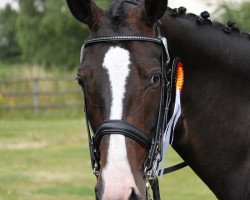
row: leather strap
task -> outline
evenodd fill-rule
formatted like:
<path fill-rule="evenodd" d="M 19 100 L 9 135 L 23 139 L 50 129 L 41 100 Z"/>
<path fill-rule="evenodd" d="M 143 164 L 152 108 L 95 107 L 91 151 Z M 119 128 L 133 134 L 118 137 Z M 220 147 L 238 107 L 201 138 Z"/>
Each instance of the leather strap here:
<path fill-rule="evenodd" d="M 143 132 L 139 129 L 132 125 L 120 120 L 107 120 L 109 121 L 105 121 L 98 129 L 94 136 L 94 143 L 96 147 L 99 147 L 100 142 L 103 136 L 113 134 L 118 134 L 123 135 L 130 138 L 134 140 L 140 144 L 145 148 L 148 150 L 150 149 L 152 139 L 148 136 L 150 135 Z"/>
<path fill-rule="evenodd" d="M 161 200 L 160 193 L 159 182 L 157 176 L 156 178 L 149 180 L 149 184 L 150 183 L 153 194 L 153 200 Z"/>
<path fill-rule="evenodd" d="M 160 194 L 160 190 L 159 185 L 158 177 L 156 177 L 152 179 L 149 179 L 149 183 L 150 183 L 153 194 L 153 200 L 161 200 Z M 158 176 L 164 175 L 178 170 L 183 168 L 187 166 L 188 165 L 184 162 L 181 163 L 168 168 L 164 169 L 163 173 L 159 172 Z"/>
<path fill-rule="evenodd" d="M 93 43 L 109 42 L 116 41 L 136 41 L 147 42 L 151 42 L 159 44 L 162 44 L 162 42 L 160 38 L 155 37 L 137 36 L 132 36 L 128 35 L 126 36 L 112 36 L 94 37 L 95 38 L 90 37 L 85 41 L 84 46 L 86 46 Z"/>
<path fill-rule="evenodd" d="M 185 162 L 181 162 L 183 163 L 180 163 L 176 165 L 166 168 L 162 171 L 160 171 L 158 172 L 158 176 L 165 175 L 173 172 L 188 166 L 189 165 Z"/>

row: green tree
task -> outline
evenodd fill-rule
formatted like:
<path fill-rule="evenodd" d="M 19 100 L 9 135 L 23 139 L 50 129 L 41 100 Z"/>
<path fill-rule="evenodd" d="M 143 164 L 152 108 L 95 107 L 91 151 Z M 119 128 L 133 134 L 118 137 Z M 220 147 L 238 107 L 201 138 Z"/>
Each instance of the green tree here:
<path fill-rule="evenodd" d="M 12 9 L 10 5 L 7 5 L 6 7 L 1 10 L 0 11 L 0 60 L 3 61 L 8 61 L 6 60 L 12 61 L 17 59 L 20 57 L 21 51 L 19 46 L 15 38 L 16 36 L 16 32 L 15 25 L 17 17 L 17 13 L 16 11 Z"/>
<path fill-rule="evenodd" d="M 70 69 L 78 65 L 79 63 L 79 54 L 81 46 L 88 33 L 86 26 L 83 25 L 75 20 L 67 7 L 66 0 L 58 0 L 54 1 L 48 0 L 18 0 L 20 9 L 17 22 L 17 40 L 22 50 L 23 60 L 27 62 L 42 64 L 46 66 L 63 66 Z M 108 3 L 108 1 L 103 1 L 99 0 L 99 4 Z"/>
<path fill-rule="evenodd" d="M 20 10 L 17 22 L 17 39 L 22 49 L 24 61 L 34 63 L 42 64 L 46 66 L 63 66 L 67 68 L 71 68 L 77 65 L 77 61 L 79 60 L 77 52 L 80 50 L 81 42 L 86 34 L 86 30 L 78 23 L 75 23 L 73 18 L 71 17 L 64 0 L 51 1 L 43 0 L 36 1 L 32 0 L 19 0 Z"/>
<path fill-rule="evenodd" d="M 244 1 L 241 3 L 239 5 L 230 1 L 222 1 L 219 5 L 218 10 L 221 14 L 220 13 L 220 18 L 225 22 L 227 22 L 229 20 L 233 20 L 237 22 L 237 26 L 243 30 L 244 31 L 250 32 L 250 1 Z"/>
<path fill-rule="evenodd" d="M 20 9 L 18 15 L 18 17 L 16 23 L 17 36 L 16 37 L 17 41 L 21 48 L 22 52 L 23 60 L 27 62 L 35 61 L 36 54 L 39 46 L 37 43 L 39 43 L 39 32 L 38 30 L 40 22 L 42 15 L 35 6 L 35 1 L 31 0 L 19 0 L 19 5 Z"/>

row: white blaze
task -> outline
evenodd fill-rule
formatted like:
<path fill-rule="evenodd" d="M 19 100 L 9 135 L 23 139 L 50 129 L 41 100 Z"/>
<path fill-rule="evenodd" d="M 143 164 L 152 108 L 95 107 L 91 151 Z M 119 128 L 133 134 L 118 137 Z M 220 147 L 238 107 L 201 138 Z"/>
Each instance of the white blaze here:
<path fill-rule="evenodd" d="M 131 170 L 131 168 L 128 161 L 125 140 L 125 136 L 121 135 L 114 135 L 110 135 L 109 147 L 108 148 L 107 163 L 103 171 L 102 176 L 104 183 L 104 190 L 103 199 L 128 199 L 133 187 L 138 193 L 138 191 Z M 124 95 L 126 91 L 126 82 L 130 71 L 129 67 L 131 63 L 130 62 L 130 52 L 120 47 L 110 47 L 110 49 L 106 52 L 103 63 L 103 67 L 107 70 L 109 76 L 110 86 L 112 98 L 110 116 L 110 120 L 121 120 L 123 112 L 123 105 Z"/>
<path fill-rule="evenodd" d="M 123 106 L 123 101 L 126 90 L 125 85 L 126 87 L 126 81 L 130 71 L 129 67 L 130 63 L 130 55 L 128 51 L 122 48 L 118 47 L 111 47 L 107 52 L 105 55 L 103 63 L 103 67 L 108 70 L 109 79 L 111 86 L 111 91 L 112 97 L 111 108 L 110 119 L 113 120 L 119 120 L 122 118 Z"/>

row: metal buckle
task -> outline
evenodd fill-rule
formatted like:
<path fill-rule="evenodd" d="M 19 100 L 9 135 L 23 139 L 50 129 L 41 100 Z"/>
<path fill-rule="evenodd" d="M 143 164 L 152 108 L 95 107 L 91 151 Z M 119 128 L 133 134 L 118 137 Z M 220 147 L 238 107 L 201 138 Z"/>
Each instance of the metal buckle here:
<path fill-rule="evenodd" d="M 95 168 L 94 166 L 93 171 L 93 173 L 96 177 L 97 179 L 99 176 L 99 171 L 96 166 Z"/>
<path fill-rule="evenodd" d="M 168 49 L 168 45 L 167 40 L 165 37 L 160 36 L 160 38 L 164 47 L 165 52 L 167 57 L 166 64 L 167 66 L 170 62 L 170 57 Z"/>
<path fill-rule="evenodd" d="M 83 44 L 81 48 L 80 55 L 80 64 L 82 61 L 84 56 L 85 50 L 85 44 Z"/>
<path fill-rule="evenodd" d="M 150 180 L 152 180 L 156 178 L 158 174 L 158 171 L 159 165 L 161 161 L 161 152 L 159 152 L 158 152 L 156 157 L 155 155 L 155 158 L 152 163 L 152 168 L 151 170 L 147 172 L 147 175 Z"/>
<path fill-rule="evenodd" d="M 146 196 L 147 200 L 153 200 L 150 193 L 150 187 L 151 187 L 148 177 L 146 177 Z"/>

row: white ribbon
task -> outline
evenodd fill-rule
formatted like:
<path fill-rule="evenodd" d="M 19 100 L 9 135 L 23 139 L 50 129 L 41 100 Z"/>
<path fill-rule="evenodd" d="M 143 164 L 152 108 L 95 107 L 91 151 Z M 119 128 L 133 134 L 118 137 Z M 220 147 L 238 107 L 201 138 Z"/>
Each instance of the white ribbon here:
<path fill-rule="evenodd" d="M 172 144 L 174 137 L 174 131 L 179 118 L 180 118 L 181 114 L 181 109 L 180 96 L 180 92 L 177 88 L 176 90 L 176 94 L 174 110 L 173 114 L 171 118 L 163 135 L 163 146 L 162 144 L 163 152 L 163 160 L 158 168 L 157 170 L 156 168 L 157 173 L 159 170 L 162 177 L 163 174 L 164 166 L 166 166 L 167 162 L 167 158 L 166 153 L 168 149 L 170 143 L 172 146 Z"/>

